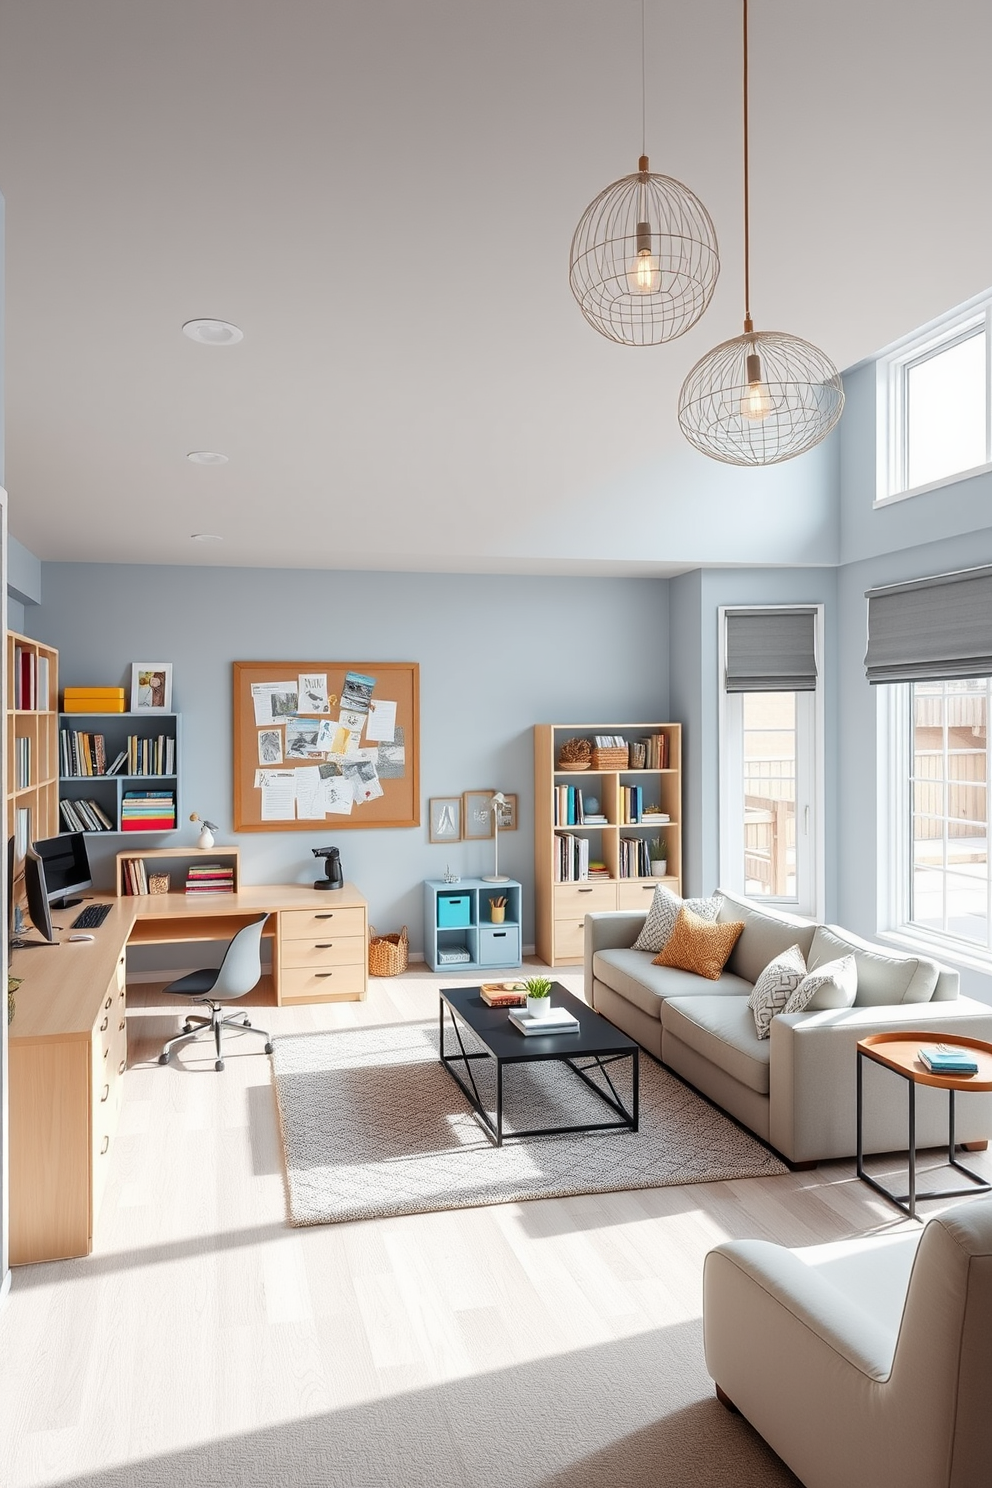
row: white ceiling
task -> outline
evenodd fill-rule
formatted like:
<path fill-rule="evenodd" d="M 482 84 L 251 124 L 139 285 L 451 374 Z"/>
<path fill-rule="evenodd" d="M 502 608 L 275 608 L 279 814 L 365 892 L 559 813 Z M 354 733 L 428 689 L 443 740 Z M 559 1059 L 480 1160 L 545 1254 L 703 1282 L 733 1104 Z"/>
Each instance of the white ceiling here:
<path fill-rule="evenodd" d="M 647 0 L 648 146 L 652 168 L 685 180 L 711 210 L 724 268 L 710 309 L 695 329 L 668 347 L 634 350 L 613 346 L 585 324 L 567 288 L 568 243 L 581 210 L 607 182 L 635 169 L 640 147 L 640 0 L 148 0 L 0 0 L 0 186 L 6 199 L 6 473 L 13 533 L 42 559 L 481 571 L 673 572 L 683 556 L 667 549 L 665 519 L 703 458 L 683 449 L 675 412 L 682 377 L 703 351 L 741 330 L 740 0 Z M 751 0 L 752 304 L 758 328 L 790 330 L 821 345 L 841 368 L 851 365 L 992 282 L 988 60 L 992 50 L 989 0 Z M 200 348 L 180 333 L 186 319 L 227 317 L 246 332 L 236 348 Z M 652 482 L 660 519 L 653 525 L 616 522 L 618 495 L 632 479 Z M 227 452 L 229 465 L 197 468 L 184 458 L 195 448 Z M 222 534 L 222 545 L 190 542 L 201 531 Z"/>

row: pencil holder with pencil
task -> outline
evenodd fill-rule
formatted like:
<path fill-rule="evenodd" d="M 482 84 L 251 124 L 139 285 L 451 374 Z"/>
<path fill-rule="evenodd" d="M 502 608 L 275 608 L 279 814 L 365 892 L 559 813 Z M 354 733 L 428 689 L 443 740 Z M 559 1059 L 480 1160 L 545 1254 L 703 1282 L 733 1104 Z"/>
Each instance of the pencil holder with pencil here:
<path fill-rule="evenodd" d="M 505 919 L 505 910 L 507 901 L 505 895 L 489 899 L 491 923 L 503 923 Z"/>

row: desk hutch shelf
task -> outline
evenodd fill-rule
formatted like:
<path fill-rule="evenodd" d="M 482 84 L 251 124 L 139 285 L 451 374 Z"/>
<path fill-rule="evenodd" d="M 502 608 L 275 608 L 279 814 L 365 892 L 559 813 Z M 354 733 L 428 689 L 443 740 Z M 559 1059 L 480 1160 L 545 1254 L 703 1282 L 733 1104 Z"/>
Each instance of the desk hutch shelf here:
<path fill-rule="evenodd" d="M 103 828 L 99 835 L 119 834 L 147 837 L 172 835 L 182 822 L 180 796 L 181 715 L 174 713 L 127 713 L 59 714 L 63 767 L 59 782 L 60 801 L 94 801 L 113 825 Z M 129 740 L 136 739 L 151 751 L 159 739 L 171 741 L 173 771 L 161 774 L 144 772 L 108 774 L 67 773 L 68 738 L 73 735 L 103 737 L 105 762 L 108 768 L 120 752 L 127 749 Z M 129 792 L 170 792 L 175 803 L 176 827 L 135 832 L 124 831 L 122 814 L 124 798 Z M 77 830 L 62 812 L 61 831 Z"/>

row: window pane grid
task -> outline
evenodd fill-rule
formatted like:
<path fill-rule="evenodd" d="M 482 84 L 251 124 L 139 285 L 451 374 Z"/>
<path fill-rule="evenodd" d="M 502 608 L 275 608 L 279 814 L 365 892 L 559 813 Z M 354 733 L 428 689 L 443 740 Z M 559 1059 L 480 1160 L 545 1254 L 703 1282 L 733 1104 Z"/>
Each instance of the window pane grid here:
<path fill-rule="evenodd" d="M 909 924 L 974 948 L 992 949 L 992 883 L 988 872 L 989 808 L 987 785 L 987 721 L 992 678 L 920 684 L 911 687 L 911 715 L 909 777 L 910 865 Z"/>
<path fill-rule="evenodd" d="M 797 900 L 796 837 L 797 727 L 795 692 L 778 691 L 761 693 L 742 693 L 743 743 L 744 856 L 744 892 L 750 896 Z"/>

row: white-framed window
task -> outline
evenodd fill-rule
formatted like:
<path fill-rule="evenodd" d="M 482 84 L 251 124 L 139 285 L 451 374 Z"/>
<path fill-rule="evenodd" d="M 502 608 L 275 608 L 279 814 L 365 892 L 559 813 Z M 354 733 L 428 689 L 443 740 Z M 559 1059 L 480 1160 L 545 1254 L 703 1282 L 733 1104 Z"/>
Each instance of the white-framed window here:
<path fill-rule="evenodd" d="M 934 489 L 949 482 L 992 468 L 992 299 L 992 294 L 959 309 L 877 361 L 878 453 L 876 505 Z"/>
<path fill-rule="evenodd" d="M 966 679 L 898 684 L 881 688 L 880 768 L 885 786 L 879 843 L 884 887 L 883 917 L 890 929 L 940 952 L 992 965 L 992 880 L 989 873 L 990 802 L 989 797 L 988 723 L 992 691 L 992 677 Z"/>
<path fill-rule="evenodd" d="M 733 677 L 733 631 L 727 631 L 737 617 L 758 616 L 776 627 L 777 611 L 765 607 L 752 611 L 729 608 L 720 611 L 721 665 L 719 738 L 720 760 L 720 881 L 725 888 L 802 913 L 823 914 L 823 765 L 822 646 L 822 607 L 781 607 L 780 617 L 805 617 L 813 671 L 791 687 L 789 676 L 763 677 L 760 653 L 751 678 Z"/>

